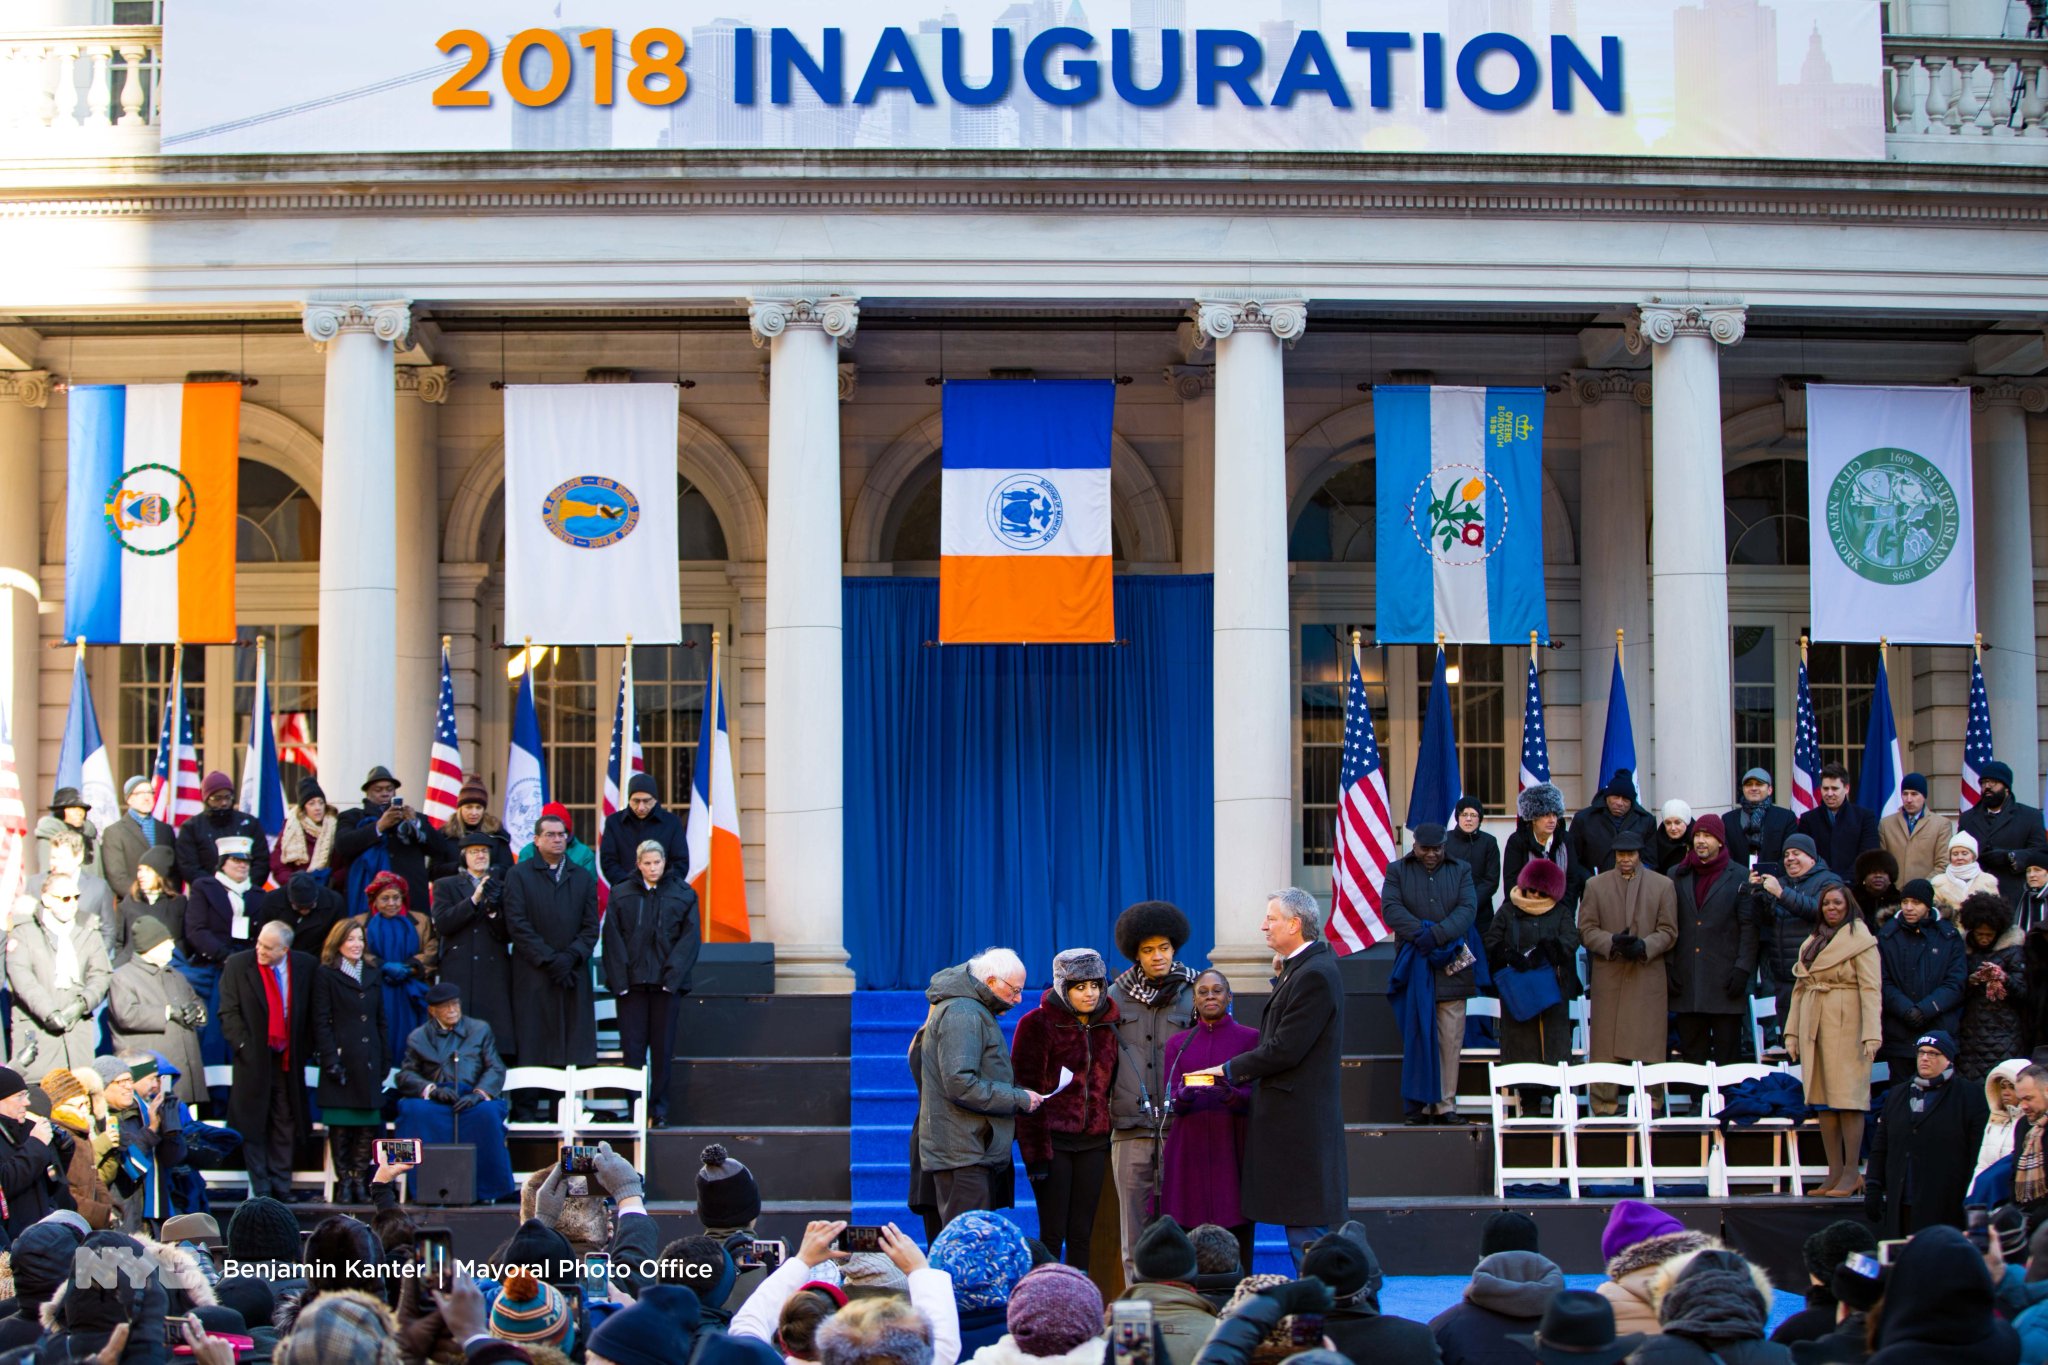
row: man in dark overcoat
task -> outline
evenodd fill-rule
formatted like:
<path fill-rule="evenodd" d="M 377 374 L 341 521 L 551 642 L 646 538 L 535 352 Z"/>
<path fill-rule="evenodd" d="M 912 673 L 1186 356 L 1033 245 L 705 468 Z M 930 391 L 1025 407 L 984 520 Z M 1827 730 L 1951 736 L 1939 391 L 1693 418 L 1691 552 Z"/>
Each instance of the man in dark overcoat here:
<path fill-rule="evenodd" d="M 1881 1117 L 1872 1139 L 1864 1182 L 1865 1210 L 1884 1239 L 1904 1238 L 1934 1225 L 1964 1226 L 1964 1199 L 1972 1182 L 1975 1160 L 1989 1112 L 1982 1087 L 1958 1076 L 1953 1066 L 1959 1047 L 1953 1034 L 1935 1029 L 1916 1040 L 1916 1074 L 1909 1080 L 1895 1081 L 1886 1091 Z"/>
<path fill-rule="evenodd" d="M 274 921 L 261 928 L 253 948 L 232 954 L 221 968 L 219 1019 L 231 1053 L 232 1083 L 228 1108 L 230 1124 L 242 1134 L 251 1195 L 265 1195 L 291 1202 L 294 1136 L 307 1125 L 304 1068 L 313 1060 L 312 989 L 315 957 L 292 949 L 292 930 Z"/>
<path fill-rule="evenodd" d="M 433 884 L 431 918 L 440 943 L 438 980 L 456 985 L 470 1017 L 488 1024 L 502 1056 L 516 1056 L 516 1038 L 513 1024 L 510 937 L 504 906 L 509 861 L 499 867 L 496 862 L 501 837 L 477 828 L 462 837 L 458 851 L 464 869 Z"/>
<path fill-rule="evenodd" d="M 569 828 L 562 818 L 548 814 L 537 821 L 534 833 L 536 857 L 513 868 L 505 886 L 505 918 L 513 952 L 510 978 L 512 995 L 519 1005 L 514 1021 L 517 1058 L 523 1066 L 593 1065 L 596 1054 L 594 990 L 589 964 L 598 939 L 600 922 L 595 875 L 566 858 Z"/>
<path fill-rule="evenodd" d="M 2012 791 L 2013 773 L 2009 765 L 1994 758 L 1980 773 L 1981 793 L 1979 803 L 1961 815 L 1958 830 L 1970 834 L 1978 841 L 1980 865 L 1998 879 L 2001 894 L 2009 904 L 2017 905 L 2025 889 L 2023 872 L 2014 855 L 2025 850 L 2048 851 L 2048 832 L 2044 832 L 2042 809 L 2019 803 Z"/>
<path fill-rule="evenodd" d="M 1268 945 L 1283 961 L 1263 1016 L 1260 1042 L 1254 1049 L 1208 1071 L 1236 1084 L 1253 1083 L 1240 1202 L 1245 1220 L 1282 1225 L 1297 1271 L 1308 1245 L 1345 1220 L 1349 1196 L 1348 1169 L 1341 1095 L 1344 991 L 1336 956 L 1322 936 L 1323 914 L 1312 894 L 1291 887 L 1268 898 L 1262 929 Z"/>
<path fill-rule="evenodd" d="M 688 852 L 685 824 L 674 812 L 661 804 L 653 776 L 639 772 L 628 781 L 627 807 L 613 812 L 605 821 L 599 844 L 599 867 L 608 886 L 631 880 L 636 874 L 639 848 L 650 839 L 663 845 L 667 880 L 687 880 Z"/>
<path fill-rule="evenodd" d="M 1477 994 L 1472 960 L 1457 953 L 1476 923 L 1476 892 L 1470 867 L 1445 853 L 1447 832 L 1442 824 L 1427 822 L 1415 827 L 1413 848 L 1387 868 L 1382 894 L 1381 918 L 1400 945 L 1419 955 L 1418 970 L 1426 967 L 1435 1005 L 1414 1019 L 1397 1008 L 1396 1019 L 1403 1029 L 1404 1056 L 1427 1057 L 1437 1076 L 1433 1095 L 1424 1101 L 1421 1090 L 1403 1095 L 1409 1124 L 1462 1124 L 1455 1110 L 1459 1062 L 1465 1034 L 1466 1002 Z"/>
<path fill-rule="evenodd" d="M 372 767 L 362 787 L 363 804 L 339 816 L 332 858 L 335 879 L 343 886 L 348 916 L 368 912 L 367 886 L 377 871 L 389 870 L 407 880 L 409 905 L 415 909 L 429 904 L 429 864 L 451 854 L 450 841 L 399 796 L 399 780 L 383 765 Z"/>
<path fill-rule="evenodd" d="M 1729 854 L 1723 818 L 1709 811 L 1694 823 L 1689 854 L 1672 875 L 1677 922 L 1677 941 L 1665 958 L 1669 986 L 1668 1007 L 1676 1014 L 1680 1056 L 1686 1062 L 1731 1064 L 1738 1061 L 1741 1033 L 1747 1022 L 1750 983 L 1759 959 L 1759 934 L 1750 907 L 1745 865 L 1739 868 Z"/>

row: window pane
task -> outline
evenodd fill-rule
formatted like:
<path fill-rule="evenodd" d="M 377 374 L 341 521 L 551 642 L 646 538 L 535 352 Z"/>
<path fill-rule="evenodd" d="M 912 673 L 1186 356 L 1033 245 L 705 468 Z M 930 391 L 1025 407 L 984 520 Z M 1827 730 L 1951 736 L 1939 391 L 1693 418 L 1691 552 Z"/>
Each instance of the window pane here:
<path fill-rule="evenodd" d="M 1289 560 L 1304 562 L 1369 562 L 1374 554 L 1376 504 L 1374 484 L 1375 464 L 1370 459 L 1341 467 L 1313 494 L 1291 530 Z"/>
<path fill-rule="evenodd" d="M 1328 867 L 1333 859 L 1333 834 L 1342 752 L 1345 690 L 1348 685 L 1350 641 L 1354 626 L 1347 624 L 1319 624 L 1300 627 L 1300 649 L 1302 741 L 1300 755 L 1302 861 L 1308 867 Z M 1376 732 L 1383 745 L 1387 737 L 1387 699 L 1384 650 L 1369 647 L 1362 652 L 1361 668 Z"/>
<path fill-rule="evenodd" d="M 551 648 L 534 668 L 535 703 L 548 770 L 550 799 L 567 807 L 576 837 L 594 847 L 599 831 L 599 802 L 603 756 L 598 749 L 609 741 L 609 709 L 617 693 L 614 679 L 600 704 L 595 646 Z M 516 678 L 508 683 L 512 694 L 508 715 L 516 709 L 518 684 Z M 600 722 L 599 705 L 608 712 Z M 516 841 L 524 844 L 519 832 L 514 832 Z"/>
<path fill-rule="evenodd" d="M 1724 514 L 1730 564 L 1749 565 L 1802 565 L 1808 563 L 1806 469 L 1802 460 L 1760 460 L 1729 469 L 1724 475 Z"/>
<path fill-rule="evenodd" d="M 634 648 L 634 690 L 645 766 L 656 782 L 660 799 L 686 821 L 711 663 L 711 626 L 687 623 L 683 628 L 683 645 Z M 731 698 L 728 686 L 728 726 L 731 722 Z M 609 758 L 609 726 L 603 741 Z"/>
<path fill-rule="evenodd" d="M 1508 810 L 1509 791 L 1506 740 L 1508 695 L 1502 677 L 1506 648 L 1489 645 L 1446 646 L 1447 665 L 1456 670 L 1457 680 L 1449 685 L 1463 791 L 1480 801 L 1487 814 L 1503 814 Z M 1416 646 L 1417 694 L 1415 717 L 1418 729 L 1425 723 L 1435 664 L 1435 646 Z M 1521 700 L 1519 680 L 1515 700 Z"/>
<path fill-rule="evenodd" d="M 1861 770 L 1863 745 L 1875 686 L 1878 650 L 1876 645 L 1818 644 L 1809 647 L 1809 689 L 1813 699 L 1822 763 L 1842 763 L 1850 773 L 1852 788 Z"/>
<path fill-rule="evenodd" d="M 129 646 L 118 648 L 117 738 L 111 757 L 117 788 L 133 775 L 152 775 L 164 719 L 163 713 L 170 686 L 174 654 L 173 646 Z M 205 648 L 187 650 L 184 659 L 185 704 L 191 717 L 196 748 L 204 751 Z"/>
<path fill-rule="evenodd" d="M 1734 770 L 1738 775 L 1754 767 L 1776 771 L 1776 720 L 1775 631 L 1771 626 L 1732 626 Z"/>

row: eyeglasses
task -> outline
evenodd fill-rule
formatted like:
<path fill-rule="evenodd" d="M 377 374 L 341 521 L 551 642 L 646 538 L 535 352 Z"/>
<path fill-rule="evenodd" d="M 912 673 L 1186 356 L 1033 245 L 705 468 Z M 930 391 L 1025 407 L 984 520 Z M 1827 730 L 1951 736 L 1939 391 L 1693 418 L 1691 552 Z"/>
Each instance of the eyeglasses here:
<path fill-rule="evenodd" d="M 61 895 L 51 894 L 46 896 L 46 899 L 60 903 L 74 903 L 80 900 L 79 894 L 65 895 Z"/>

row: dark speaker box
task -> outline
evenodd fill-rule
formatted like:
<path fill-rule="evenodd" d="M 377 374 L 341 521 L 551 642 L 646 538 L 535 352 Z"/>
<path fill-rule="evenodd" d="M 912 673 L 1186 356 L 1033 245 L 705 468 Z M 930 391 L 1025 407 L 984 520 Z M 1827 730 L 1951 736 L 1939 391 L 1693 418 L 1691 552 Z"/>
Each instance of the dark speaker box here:
<path fill-rule="evenodd" d="M 429 1206 L 470 1206 L 476 1202 L 476 1152 L 473 1144 L 429 1144 L 423 1144 L 421 1162 L 412 1174 L 414 1185 L 413 1203 Z"/>

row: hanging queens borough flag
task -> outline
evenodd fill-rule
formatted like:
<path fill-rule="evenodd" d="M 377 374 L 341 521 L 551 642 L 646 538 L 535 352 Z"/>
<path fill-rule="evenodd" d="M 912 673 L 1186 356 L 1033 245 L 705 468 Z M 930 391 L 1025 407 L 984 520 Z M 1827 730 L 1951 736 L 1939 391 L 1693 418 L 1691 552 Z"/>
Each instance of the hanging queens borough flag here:
<path fill-rule="evenodd" d="M 227 643 L 235 638 L 235 571 L 240 383 L 73 386 L 69 393 L 64 636 L 93 643 Z"/>
<path fill-rule="evenodd" d="M 1545 393 L 1543 389 L 1381 385 L 1373 390 L 1376 446 L 1377 540 L 1376 635 L 1381 643 L 1525 643 L 1533 630 L 1543 642 L 1549 641 L 1544 573 L 1541 461 Z"/>
<path fill-rule="evenodd" d="M 940 643 L 1113 643 L 1110 459 L 1115 386 L 1110 380 L 1043 381 L 948 381 L 944 386 L 939 634 Z"/>

